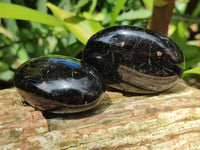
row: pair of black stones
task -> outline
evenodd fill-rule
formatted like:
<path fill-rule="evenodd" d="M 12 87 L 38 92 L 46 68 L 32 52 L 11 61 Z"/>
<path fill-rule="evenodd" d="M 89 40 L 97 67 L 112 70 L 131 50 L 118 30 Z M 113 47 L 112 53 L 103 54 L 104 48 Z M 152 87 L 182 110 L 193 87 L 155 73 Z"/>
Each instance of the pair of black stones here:
<path fill-rule="evenodd" d="M 130 26 L 112 26 L 114 27 L 107 28 L 95 34 L 88 40 L 83 53 L 83 59 L 81 60 L 64 56 L 44 56 L 29 60 L 19 67 L 15 74 L 14 83 L 21 96 L 31 105 L 40 110 L 41 110 L 53 113 L 71 113 L 84 111 L 95 107 L 103 98 L 105 88 L 104 84 L 122 91 L 137 93 L 155 93 L 164 91 L 174 86 L 178 81 L 183 71 L 182 66 L 184 62 L 183 54 L 177 45 L 167 37 L 159 33 L 146 29 Z"/>

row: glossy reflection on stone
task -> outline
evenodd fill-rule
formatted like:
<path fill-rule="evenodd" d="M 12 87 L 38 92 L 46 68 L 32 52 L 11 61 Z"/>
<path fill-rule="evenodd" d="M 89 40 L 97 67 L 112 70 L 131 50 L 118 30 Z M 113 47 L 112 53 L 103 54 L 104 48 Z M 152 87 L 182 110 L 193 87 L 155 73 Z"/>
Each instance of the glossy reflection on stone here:
<path fill-rule="evenodd" d="M 36 58 L 26 62 L 19 67 L 15 74 L 14 83 L 18 91 L 25 100 L 27 102 L 31 105 L 37 108 L 48 112 L 59 113 L 70 113 L 84 111 L 92 108 L 98 104 L 102 100 L 103 96 L 103 87 L 95 71 L 85 63 L 81 63 L 80 60 L 74 58 L 63 56 L 59 56 L 45 56 Z"/>
<path fill-rule="evenodd" d="M 182 52 L 176 44 L 172 40 L 165 36 L 161 34 L 147 29 L 130 26 L 112 26 L 114 27 L 107 28 L 97 33 L 90 38 L 84 50 L 83 55 L 83 60 L 90 64 L 94 67 L 99 71 L 104 82 L 110 86 L 123 91 L 138 93 L 154 93 L 164 91 L 174 86 L 179 79 L 183 71 L 182 67 L 184 62 L 184 57 Z"/>

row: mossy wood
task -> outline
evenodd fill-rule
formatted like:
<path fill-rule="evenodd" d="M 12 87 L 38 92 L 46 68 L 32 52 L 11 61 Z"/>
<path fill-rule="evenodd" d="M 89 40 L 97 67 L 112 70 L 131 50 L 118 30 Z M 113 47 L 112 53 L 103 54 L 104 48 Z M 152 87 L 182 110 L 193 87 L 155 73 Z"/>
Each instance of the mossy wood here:
<path fill-rule="evenodd" d="M 95 108 L 89 111 L 76 114 L 56 115 L 43 114 L 30 106 L 25 105 L 14 89 L 0 90 L 0 149 L 16 149 L 18 148 L 25 149 L 107 149 L 151 149 L 157 150 L 164 149 L 200 149 L 200 91 L 196 89 L 186 86 L 181 83 L 179 83 L 172 89 L 160 94 L 148 95 L 131 95 L 114 92 L 106 92 L 106 95 L 103 101 Z"/>

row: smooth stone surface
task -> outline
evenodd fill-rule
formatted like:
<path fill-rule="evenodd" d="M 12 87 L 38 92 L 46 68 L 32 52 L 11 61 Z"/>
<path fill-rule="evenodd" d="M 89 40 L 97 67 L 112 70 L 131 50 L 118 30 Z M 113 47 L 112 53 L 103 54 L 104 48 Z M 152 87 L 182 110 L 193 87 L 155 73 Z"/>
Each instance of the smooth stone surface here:
<path fill-rule="evenodd" d="M 103 88 L 102 84 L 98 78 L 98 76 L 92 68 L 81 62 L 77 59 L 65 56 L 59 56 L 44 56 L 32 59 L 26 62 L 19 67 L 15 74 L 14 83 L 17 88 L 19 93 L 25 100 L 27 102 L 40 110 L 56 113 L 70 113 L 84 111 L 92 108 L 98 104 L 102 100 L 103 96 Z"/>
<path fill-rule="evenodd" d="M 110 86 L 120 90 L 136 93 L 154 93 L 164 91 L 174 86 L 179 79 L 183 71 L 184 57 L 182 52 L 176 44 L 172 40 L 165 36 L 161 34 L 147 29 L 130 26 L 112 26 L 114 27 L 107 28 L 93 35 L 88 41 L 83 53 L 83 60 L 94 67 L 99 71 L 103 81 Z"/>

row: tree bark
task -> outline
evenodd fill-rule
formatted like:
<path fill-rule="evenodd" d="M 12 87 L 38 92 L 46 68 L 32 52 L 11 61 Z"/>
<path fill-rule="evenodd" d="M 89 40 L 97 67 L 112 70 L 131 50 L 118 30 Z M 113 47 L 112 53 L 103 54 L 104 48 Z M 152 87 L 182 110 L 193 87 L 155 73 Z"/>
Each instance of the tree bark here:
<path fill-rule="evenodd" d="M 153 9 L 153 13 L 150 21 L 149 27 L 150 29 L 163 34 L 166 35 L 168 34 L 168 28 L 173 11 L 174 5 L 174 0 L 155 0 L 154 3 Z"/>
<path fill-rule="evenodd" d="M 200 91 L 196 89 L 186 86 L 179 82 L 175 87 L 163 93 L 150 95 L 138 95 L 124 94 L 116 92 L 107 91 L 104 99 L 96 108 L 82 113 L 61 115 L 43 114 L 30 106 L 25 105 L 14 89 L 0 90 L 0 149 L 52 149 L 67 149 L 71 150 L 80 149 L 90 149 L 94 150 L 99 149 L 107 150 L 114 149 L 139 149 L 143 150 L 150 149 L 156 150 L 179 149 L 200 149 Z"/>

